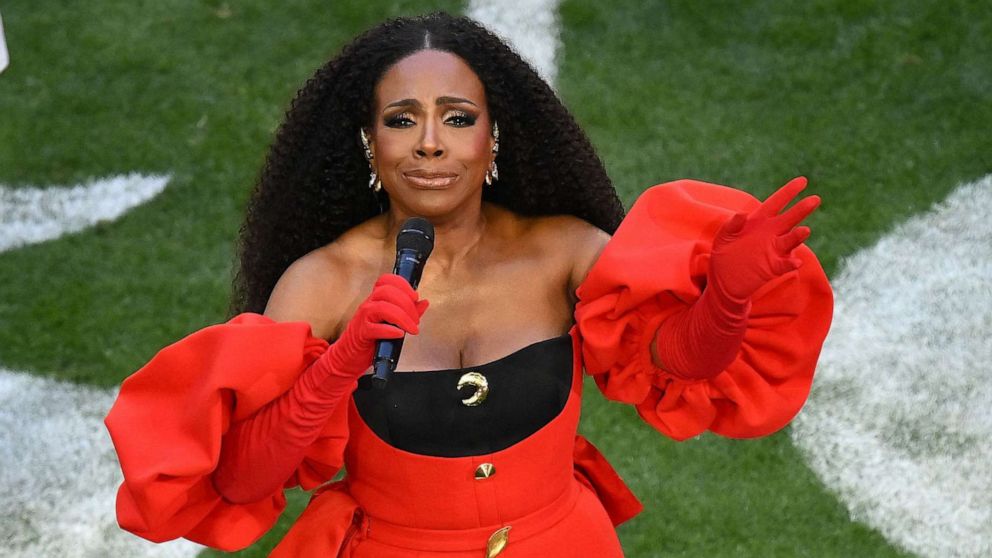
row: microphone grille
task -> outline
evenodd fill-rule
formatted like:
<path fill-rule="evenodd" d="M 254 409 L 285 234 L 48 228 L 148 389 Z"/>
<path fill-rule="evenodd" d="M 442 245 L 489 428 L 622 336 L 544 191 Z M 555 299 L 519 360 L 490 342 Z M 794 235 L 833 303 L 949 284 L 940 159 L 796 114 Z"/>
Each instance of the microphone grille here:
<path fill-rule="evenodd" d="M 432 252 L 434 244 L 434 226 L 427 220 L 420 217 L 414 217 L 406 220 L 401 226 L 397 238 L 397 250 L 409 249 L 413 249 L 423 257 L 427 257 Z"/>

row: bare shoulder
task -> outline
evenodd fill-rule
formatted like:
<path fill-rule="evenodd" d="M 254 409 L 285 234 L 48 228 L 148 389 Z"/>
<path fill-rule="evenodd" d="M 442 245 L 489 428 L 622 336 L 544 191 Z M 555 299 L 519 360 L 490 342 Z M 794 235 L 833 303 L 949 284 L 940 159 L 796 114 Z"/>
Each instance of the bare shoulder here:
<path fill-rule="evenodd" d="M 375 264 L 369 256 L 371 252 L 366 245 L 368 239 L 359 231 L 353 229 L 329 244 L 309 252 L 292 263 L 281 276 L 269 298 L 264 314 L 275 321 L 305 321 L 310 324 L 314 336 L 329 339 L 337 336 L 355 304 L 359 300 L 368 275 L 374 272 L 371 268 Z"/>
<path fill-rule="evenodd" d="M 535 235 L 566 259 L 570 270 L 569 291 L 574 291 L 582 281 L 611 237 L 608 233 L 580 218 L 568 215 L 560 215 L 536 218 L 534 226 Z"/>

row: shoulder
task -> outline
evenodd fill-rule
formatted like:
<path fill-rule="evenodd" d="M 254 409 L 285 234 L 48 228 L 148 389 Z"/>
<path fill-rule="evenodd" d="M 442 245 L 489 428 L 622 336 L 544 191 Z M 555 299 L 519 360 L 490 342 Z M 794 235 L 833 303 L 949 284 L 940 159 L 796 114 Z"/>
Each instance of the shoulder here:
<path fill-rule="evenodd" d="M 569 293 L 573 292 L 583 280 L 603 249 L 612 237 L 608 233 L 580 218 L 568 214 L 535 218 L 532 225 L 532 230 L 536 238 L 564 259 L 569 272 Z"/>
<path fill-rule="evenodd" d="M 363 228 L 364 224 L 347 232 L 331 243 L 307 253 L 292 263 L 278 280 L 268 301 L 264 314 L 275 321 L 305 321 L 309 323 L 314 336 L 329 339 L 337 336 L 353 305 L 361 296 L 369 276 L 374 276 L 379 263 L 376 257 L 380 248 Z"/>
<path fill-rule="evenodd" d="M 494 216 L 499 218 L 498 235 L 505 240 L 512 240 L 516 243 L 530 245 L 544 253 L 550 252 L 571 259 L 587 259 L 590 253 L 595 256 L 610 239 L 610 235 L 597 227 L 582 219 L 569 215 L 525 216 L 499 206 L 491 205 L 487 213 L 491 220 Z"/>

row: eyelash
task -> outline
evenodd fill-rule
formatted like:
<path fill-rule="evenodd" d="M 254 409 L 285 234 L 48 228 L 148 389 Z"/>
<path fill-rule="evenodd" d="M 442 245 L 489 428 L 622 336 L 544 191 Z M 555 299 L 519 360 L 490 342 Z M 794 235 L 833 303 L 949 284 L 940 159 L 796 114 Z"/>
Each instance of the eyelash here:
<path fill-rule="evenodd" d="M 401 128 L 409 127 L 412 123 L 412 119 L 410 113 L 405 112 L 387 118 L 385 122 L 386 127 Z M 469 127 L 476 123 L 476 117 L 464 112 L 454 112 L 444 120 L 447 122 L 457 119 L 461 122 L 452 124 L 456 127 Z"/>

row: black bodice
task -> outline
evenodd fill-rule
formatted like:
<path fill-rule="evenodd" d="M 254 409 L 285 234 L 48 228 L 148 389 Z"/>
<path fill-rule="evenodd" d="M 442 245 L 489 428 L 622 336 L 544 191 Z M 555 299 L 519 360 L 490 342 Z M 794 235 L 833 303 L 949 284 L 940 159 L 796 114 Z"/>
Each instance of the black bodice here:
<path fill-rule="evenodd" d="M 484 454 L 502 450 L 528 437 L 560 414 L 568 399 L 572 381 L 573 358 L 571 337 L 567 334 L 532 344 L 498 360 L 474 367 L 433 371 L 399 372 L 393 373 L 385 390 L 372 389 L 371 376 L 362 376 L 354 393 L 355 404 L 363 420 L 382 440 L 401 450 L 429 456 L 458 457 Z M 477 372 L 487 379 L 489 394 L 478 406 L 467 406 L 461 401 L 474 394 L 475 388 L 466 387 L 459 391 L 457 387 L 460 377 L 469 372 Z"/>

